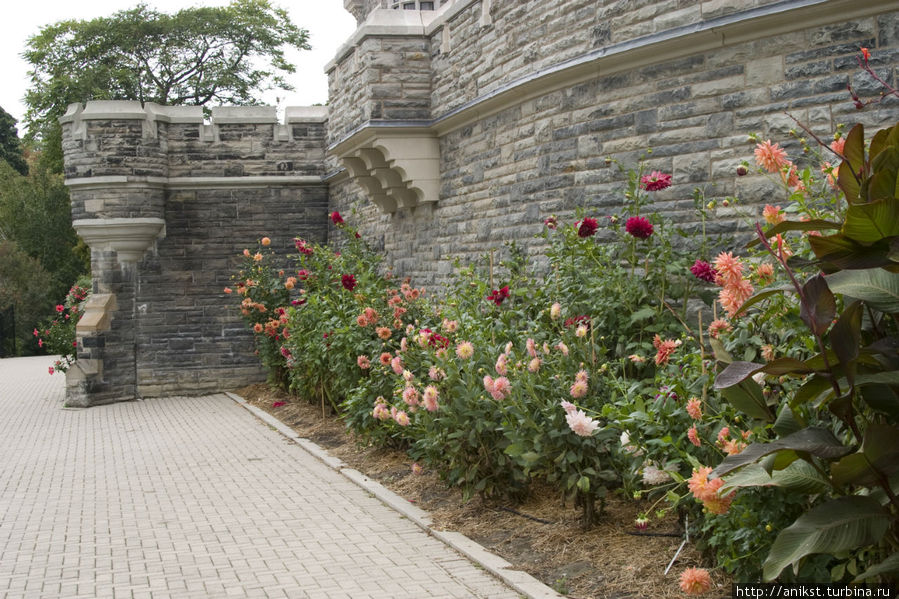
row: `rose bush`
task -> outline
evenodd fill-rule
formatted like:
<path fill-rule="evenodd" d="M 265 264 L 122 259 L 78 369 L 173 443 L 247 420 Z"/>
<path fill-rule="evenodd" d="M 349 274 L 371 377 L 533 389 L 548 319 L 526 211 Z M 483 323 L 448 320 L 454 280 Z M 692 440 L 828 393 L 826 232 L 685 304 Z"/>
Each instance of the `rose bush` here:
<path fill-rule="evenodd" d="M 76 331 L 77 323 L 83 312 L 83 306 L 90 293 L 90 280 L 86 277 L 81 277 L 69 290 L 62 304 L 56 304 L 54 315 L 41 324 L 40 329 L 34 328 L 33 335 L 37 338 L 39 347 L 48 353 L 61 356 L 48 368 L 49 375 L 55 372 L 66 372 L 71 365 L 75 363 L 77 346 Z"/>

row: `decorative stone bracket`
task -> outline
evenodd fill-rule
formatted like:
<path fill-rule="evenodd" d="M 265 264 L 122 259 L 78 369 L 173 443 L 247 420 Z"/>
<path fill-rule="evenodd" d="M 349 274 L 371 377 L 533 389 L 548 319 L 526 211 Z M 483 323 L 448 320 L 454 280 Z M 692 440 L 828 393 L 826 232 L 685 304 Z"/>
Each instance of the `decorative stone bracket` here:
<path fill-rule="evenodd" d="M 385 212 L 392 213 L 398 210 L 438 201 L 440 180 L 439 171 L 439 143 L 435 134 L 427 128 L 385 127 L 366 127 L 335 146 L 331 149 L 339 158 L 352 178 L 367 191 L 373 202 Z"/>
<path fill-rule="evenodd" d="M 73 221 L 73 226 L 80 237 L 93 249 L 111 249 L 116 251 L 119 263 L 136 263 L 151 246 L 157 238 L 164 237 L 165 221 L 160 218 L 99 218 L 97 219 L 78 219 Z"/>
<path fill-rule="evenodd" d="M 81 346 L 85 347 L 85 337 L 96 337 L 99 333 L 110 329 L 112 316 L 117 307 L 115 295 L 107 293 L 92 293 L 84 304 L 82 314 L 76 326 L 76 335 Z M 84 383 L 88 378 L 102 375 L 102 361 L 97 355 L 90 357 L 80 357 L 66 372 L 66 381 L 67 387 L 75 388 Z M 76 398 L 71 405 L 88 405 Z"/>

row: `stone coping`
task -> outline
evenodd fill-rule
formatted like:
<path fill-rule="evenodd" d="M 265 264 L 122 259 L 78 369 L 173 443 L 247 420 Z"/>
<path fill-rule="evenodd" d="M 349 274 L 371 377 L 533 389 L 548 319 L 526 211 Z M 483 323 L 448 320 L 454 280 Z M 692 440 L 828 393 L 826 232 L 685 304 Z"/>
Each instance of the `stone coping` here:
<path fill-rule="evenodd" d="M 142 104 L 137 101 L 123 101 L 91 100 L 84 105 L 77 103 L 69 104 L 66 113 L 59 118 L 61 124 L 90 120 L 135 120 L 181 124 L 206 124 L 203 107 L 199 106 L 164 106 L 149 102 Z M 223 124 L 270 124 L 323 123 L 328 120 L 328 106 L 293 106 L 285 108 L 283 123 L 279 123 L 275 106 L 221 106 L 211 108 L 211 122 L 213 126 Z"/>
<path fill-rule="evenodd" d="M 66 186 L 79 189 L 100 189 L 113 188 L 120 189 L 124 187 L 147 189 L 200 189 L 229 187 L 254 188 L 276 186 L 291 186 L 320 185 L 325 183 L 324 177 L 319 175 L 285 175 L 233 176 L 168 177 L 137 176 L 121 175 L 123 176 L 106 176 L 69 178 L 64 181 Z"/>

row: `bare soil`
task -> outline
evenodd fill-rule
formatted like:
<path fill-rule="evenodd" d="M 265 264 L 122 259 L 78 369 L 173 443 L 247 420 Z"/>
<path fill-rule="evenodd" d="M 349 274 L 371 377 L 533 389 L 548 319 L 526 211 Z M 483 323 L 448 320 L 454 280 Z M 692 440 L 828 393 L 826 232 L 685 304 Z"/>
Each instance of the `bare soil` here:
<path fill-rule="evenodd" d="M 235 391 L 251 404 L 264 410 L 343 461 L 431 514 L 435 528 L 460 532 L 544 583 L 573 599 L 663 599 L 684 597 L 678 586 L 679 575 L 686 567 L 701 566 L 699 553 L 688 543 L 668 574 L 663 573 L 682 542 L 682 529 L 673 517 L 651 523 L 647 532 L 637 531 L 633 523 L 640 512 L 649 508 L 647 503 L 611 494 L 605 502 L 598 524 L 588 530 L 581 528 L 580 511 L 551 489 L 537 485 L 525 500 L 516 504 L 476 497 L 465 503 L 458 489 L 448 487 L 434 471 L 413 474 L 409 457 L 402 451 L 364 445 L 349 432 L 340 420 L 317 405 L 310 404 L 263 385 L 253 385 Z M 723 574 L 712 572 L 714 588 L 708 597 L 729 597 L 730 580 L 725 580 Z M 274 402 L 285 402 L 283 406 L 273 407 Z"/>

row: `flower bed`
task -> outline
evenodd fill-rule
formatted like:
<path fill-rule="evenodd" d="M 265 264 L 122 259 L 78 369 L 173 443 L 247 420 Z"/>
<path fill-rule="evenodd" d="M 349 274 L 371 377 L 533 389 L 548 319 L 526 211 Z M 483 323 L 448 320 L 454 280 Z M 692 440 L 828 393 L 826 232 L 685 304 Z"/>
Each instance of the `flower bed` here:
<path fill-rule="evenodd" d="M 899 196 L 899 128 L 879 131 L 867 146 L 860 126 L 815 148 L 799 141 L 807 156 L 794 164 L 778 144 L 756 138 L 755 162 L 784 188 L 784 207 L 766 205 L 755 244 L 745 252 L 710 250 L 721 242 L 685 233 L 650 209 L 652 196 L 667 189 L 671 176 L 639 165 L 627 174 L 622 212 L 602 218 L 582 214 L 570 225 L 548 217 L 544 232 L 548 270 L 535 273 L 514 244 L 474 265 L 458 265 L 453 285 L 444 298 L 432 298 L 408 281 L 396 281 L 355 230 L 336 212 L 331 217 L 346 239 L 338 251 L 296 239 L 297 265 L 279 271 L 270 252 L 245 250 L 245 264 L 235 280 L 243 314 L 256 333 L 260 355 L 274 381 L 303 398 L 330 406 L 368 443 L 405 449 L 416 466 L 432 469 L 465 496 L 522 498 L 534 483 L 551 486 L 580 509 L 583 527 L 591 527 L 609 494 L 652 502 L 633 524 L 640 529 L 656 518 L 675 515 L 714 567 L 740 580 L 844 582 L 897 579 L 899 463 L 899 388 L 896 340 L 899 336 Z M 704 592 L 710 584 L 707 570 L 684 570 L 680 587 L 690 595 Z M 693 204 L 705 223 L 712 209 L 697 191 Z M 837 169 L 819 152 L 828 152 L 842 163 Z"/>

